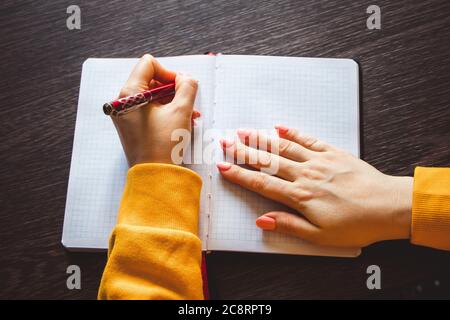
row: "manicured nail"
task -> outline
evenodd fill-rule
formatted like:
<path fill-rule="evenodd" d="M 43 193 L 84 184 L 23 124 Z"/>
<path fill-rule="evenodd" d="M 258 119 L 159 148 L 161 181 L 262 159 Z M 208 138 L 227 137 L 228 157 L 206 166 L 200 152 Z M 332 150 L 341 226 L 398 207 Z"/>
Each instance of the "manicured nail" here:
<path fill-rule="evenodd" d="M 216 164 L 216 165 L 219 170 L 219 171 L 223 172 L 229 170 L 231 168 L 231 164 L 227 162 L 220 162 Z"/>
<path fill-rule="evenodd" d="M 251 132 L 249 129 L 239 129 L 238 128 L 237 133 L 239 137 L 239 138 L 244 139 L 249 136 L 250 136 Z"/>
<path fill-rule="evenodd" d="M 276 223 L 275 219 L 272 218 L 267 216 L 262 216 L 256 219 L 256 225 L 260 228 L 264 230 L 274 230 L 276 227 Z"/>
<path fill-rule="evenodd" d="M 234 143 L 234 141 L 226 139 L 220 139 L 220 143 L 223 148 L 226 148 L 232 146 Z"/>
<path fill-rule="evenodd" d="M 290 129 L 282 125 L 276 125 L 275 128 L 278 132 L 280 134 L 286 134 L 289 130 Z"/>
<path fill-rule="evenodd" d="M 194 110 L 192 116 L 194 119 L 201 117 L 201 113 L 198 111 Z"/>

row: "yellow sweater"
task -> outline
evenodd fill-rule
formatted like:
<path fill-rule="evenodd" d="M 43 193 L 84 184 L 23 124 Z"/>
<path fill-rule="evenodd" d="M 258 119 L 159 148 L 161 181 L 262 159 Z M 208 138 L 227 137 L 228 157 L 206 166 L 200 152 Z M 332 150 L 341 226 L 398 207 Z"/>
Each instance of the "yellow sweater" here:
<path fill-rule="evenodd" d="M 126 184 L 119 212 L 118 221 L 110 240 L 108 259 L 100 286 L 98 297 L 102 299 L 203 299 L 201 271 L 201 242 L 197 235 L 201 183 L 201 179 L 195 172 L 179 166 L 160 164 L 140 164 L 129 170 Z"/>
<path fill-rule="evenodd" d="M 130 169 L 119 212 L 118 222 L 111 237 L 107 264 L 105 268 L 98 295 L 99 299 L 203 299 L 201 271 L 201 244 L 197 234 L 199 201 L 201 185 L 201 179 L 196 173 L 178 166 L 162 164 L 141 164 Z M 450 250 L 450 168 L 423 168 L 419 167 L 415 169 L 411 238 L 412 243 L 441 249 Z"/>

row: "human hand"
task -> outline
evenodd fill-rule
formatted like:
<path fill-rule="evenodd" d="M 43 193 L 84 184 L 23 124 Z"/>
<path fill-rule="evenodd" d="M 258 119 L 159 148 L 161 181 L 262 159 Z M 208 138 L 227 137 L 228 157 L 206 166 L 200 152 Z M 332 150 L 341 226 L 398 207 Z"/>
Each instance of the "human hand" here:
<path fill-rule="evenodd" d="M 297 213 L 279 212 L 267 212 L 256 220 L 256 224 L 262 229 L 294 235 L 315 244 L 344 247 L 363 247 L 382 240 L 410 238 L 412 191 L 412 177 L 397 177 L 385 175 L 367 163 L 346 152 L 314 138 L 299 134 L 295 129 L 277 126 L 278 138 L 270 138 L 261 134 L 254 130 L 238 130 L 239 141 L 222 140 L 221 144 L 225 152 L 236 159 L 245 159 L 245 163 L 257 169 L 262 169 L 268 166 L 278 168 L 275 176 L 259 171 L 247 170 L 237 165 L 225 162 L 216 165 L 224 178 L 243 187 L 291 207 Z M 249 145 L 249 141 L 256 141 L 254 148 Z M 274 154 L 272 150 L 277 150 L 279 154 Z"/>
<path fill-rule="evenodd" d="M 165 83 L 176 82 L 176 93 L 171 103 L 168 98 L 157 102 L 152 102 L 148 105 L 121 116 L 111 116 L 117 130 L 130 167 L 140 163 L 174 163 L 171 154 L 174 147 L 179 141 L 171 141 L 173 130 L 184 129 L 190 132 L 192 119 L 199 117 L 200 113 L 193 108 L 197 90 L 197 81 L 186 75 L 177 74 L 162 67 L 155 58 L 150 55 L 146 54 L 138 62 L 120 93 L 120 98 L 128 96 L 147 90 Z"/>

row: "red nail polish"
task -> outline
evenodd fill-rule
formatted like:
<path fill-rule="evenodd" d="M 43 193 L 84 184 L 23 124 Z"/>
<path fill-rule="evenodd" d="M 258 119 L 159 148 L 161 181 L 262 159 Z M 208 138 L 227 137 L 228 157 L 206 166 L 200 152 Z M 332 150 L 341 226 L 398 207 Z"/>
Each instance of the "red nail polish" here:
<path fill-rule="evenodd" d="M 286 134 L 289 130 L 290 129 L 282 125 L 278 125 L 276 126 L 275 127 L 275 128 L 278 132 L 280 134 Z"/>
<path fill-rule="evenodd" d="M 219 170 L 219 171 L 223 172 L 229 170 L 231 168 L 231 164 L 226 162 L 219 162 L 221 163 L 217 163 L 216 165 Z"/>
<path fill-rule="evenodd" d="M 260 216 L 256 221 L 256 225 L 260 228 L 264 230 L 274 230 L 276 227 L 276 223 L 275 219 L 272 218 L 267 216 Z"/>

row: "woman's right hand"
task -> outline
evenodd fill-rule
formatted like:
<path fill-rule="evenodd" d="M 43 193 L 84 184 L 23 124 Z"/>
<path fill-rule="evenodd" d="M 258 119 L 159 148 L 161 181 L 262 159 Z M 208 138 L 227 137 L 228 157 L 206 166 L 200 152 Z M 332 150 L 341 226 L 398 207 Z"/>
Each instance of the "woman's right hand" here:
<path fill-rule="evenodd" d="M 124 115 L 111 117 L 117 130 L 130 167 L 143 163 L 154 163 L 181 164 L 181 154 L 175 159 L 172 152 L 178 141 L 173 141 L 172 135 L 175 130 L 182 130 L 190 133 L 192 120 L 200 116 L 199 112 L 194 109 L 194 105 L 198 85 L 196 80 L 184 74 L 178 74 L 163 67 L 153 56 L 147 54 L 142 57 L 134 68 L 120 93 L 120 98 L 132 95 L 149 89 L 153 87 L 172 82 L 176 83 L 176 93 L 171 101 L 164 101 L 152 102 L 145 106 Z"/>
<path fill-rule="evenodd" d="M 346 152 L 314 138 L 299 134 L 295 129 L 277 126 L 279 138 L 273 139 L 260 135 L 256 130 L 238 130 L 239 141 L 230 141 L 222 140 L 222 146 L 225 152 L 232 155 L 237 159 L 245 159 L 245 163 L 257 169 L 267 166 L 278 169 L 274 176 L 263 172 L 248 170 L 230 163 L 218 163 L 218 168 L 224 178 L 243 187 L 291 207 L 297 213 L 279 212 L 267 212 L 256 220 L 256 225 L 265 230 L 291 234 L 317 244 L 344 247 L 363 247 L 382 240 L 410 238 L 412 194 L 412 177 L 397 177 L 385 175 L 367 163 Z M 249 147 L 249 141 L 258 141 L 257 146 Z M 266 151 L 259 149 L 262 140 Z"/>

